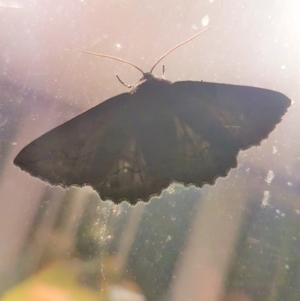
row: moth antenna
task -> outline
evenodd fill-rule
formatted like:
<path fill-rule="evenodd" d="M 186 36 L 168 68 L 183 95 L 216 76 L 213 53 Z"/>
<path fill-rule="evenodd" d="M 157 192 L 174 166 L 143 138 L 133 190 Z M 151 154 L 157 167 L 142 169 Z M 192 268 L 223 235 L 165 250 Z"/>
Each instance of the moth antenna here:
<path fill-rule="evenodd" d="M 154 69 L 162 59 L 163 59 L 172 52 L 176 49 L 185 44 L 189 42 L 197 37 L 206 31 L 212 28 L 207 28 L 203 30 L 190 38 L 183 42 L 182 42 L 174 47 L 166 53 L 160 58 L 159 59 L 154 65 L 150 71 L 150 73 L 152 73 Z"/>
<path fill-rule="evenodd" d="M 128 88 L 132 88 L 132 85 L 125 84 L 120 78 L 117 74 L 116 76 L 117 78 L 121 84 Z"/>
<path fill-rule="evenodd" d="M 75 49 L 73 49 L 82 53 L 90 54 L 95 56 L 107 58 L 115 60 L 129 65 L 137 69 L 138 70 L 144 75 L 144 71 L 132 63 L 120 58 L 108 55 L 102 54 L 97 53 L 83 50 Z"/>

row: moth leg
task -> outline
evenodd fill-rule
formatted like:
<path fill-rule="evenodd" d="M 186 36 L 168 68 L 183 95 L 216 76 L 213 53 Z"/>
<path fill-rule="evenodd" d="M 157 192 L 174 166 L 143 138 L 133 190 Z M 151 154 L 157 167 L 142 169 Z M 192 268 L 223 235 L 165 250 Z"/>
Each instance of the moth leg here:
<path fill-rule="evenodd" d="M 118 75 L 116 75 L 117 78 L 121 84 L 128 88 L 132 88 L 134 86 L 126 84 L 122 81 Z"/>

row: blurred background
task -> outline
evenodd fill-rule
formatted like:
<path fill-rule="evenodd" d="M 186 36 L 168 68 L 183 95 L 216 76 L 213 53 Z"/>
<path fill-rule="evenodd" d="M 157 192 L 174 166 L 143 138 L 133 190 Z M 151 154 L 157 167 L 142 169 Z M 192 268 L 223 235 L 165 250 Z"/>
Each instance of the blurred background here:
<path fill-rule="evenodd" d="M 0 300 L 47 301 L 95 300 L 124 301 L 174 301 L 190 300 L 217 301 L 251 301 L 300 300 L 300 154 L 299 131 L 300 77 L 300 0 L 226 0 L 174 0 L 170 1 L 96 0 L 38 0 L 8 1 L 0 0 Z M 262 87 L 282 92 L 293 100 L 291 108 L 272 134 L 259 146 L 240 153 L 238 157 L 239 167 L 231 171 L 227 177 L 218 179 L 214 186 L 206 186 L 202 189 L 172 185 L 158 198 L 154 198 L 148 203 L 131 207 L 126 203 L 116 206 L 109 202 L 102 202 L 90 187 L 65 189 L 50 186 L 22 171 L 12 163 L 15 156 L 25 145 L 47 131 L 82 112 L 127 89 L 116 80 L 117 73 L 126 84 L 136 84 L 141 76 L 137 70 L 119 62 L 78 53 L 67 49 L 76 48 L 122 57 L 148 72 L 159 57 L 172 47 L 207 27 L 213 27 L 210 31 L 172 53 L 162 62 L 166 67 L 165 77 L 171 81 L 197 80 Z M 153 72 L 160 77 L 161 63 Z"/>

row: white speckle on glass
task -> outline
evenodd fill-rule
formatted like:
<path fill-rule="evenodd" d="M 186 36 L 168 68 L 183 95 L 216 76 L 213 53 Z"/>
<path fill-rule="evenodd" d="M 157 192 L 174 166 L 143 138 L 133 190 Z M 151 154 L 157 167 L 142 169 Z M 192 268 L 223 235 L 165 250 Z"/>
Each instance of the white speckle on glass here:
<path fill-rule="evenodd" d="M 265 181 L 269 184 L 271 184 L 271 183 L 275 176 L 273 171 L 271 170 L 270 169 L 266 177 Z"/>
<path fill-rule="evenodd" d="M 204 17 L 203 17 L 201 22 L 202 26 L 207 26 L 209 24 L 210 20 L 209 16 L 207 15 Z"/>
<path fill-rule="evenodd" d="M 118 50 L 122 49 L 122 45 L 120 43 L 116 43 L 115 45 L 117 49 Z"/>
<path fill-rule="evenodd" d="M 269 201 L 270 193 L 269 191 L 264 191 L 263 199 L 262 202 L 262 206 L 266 206 L 269 205 Z"/>

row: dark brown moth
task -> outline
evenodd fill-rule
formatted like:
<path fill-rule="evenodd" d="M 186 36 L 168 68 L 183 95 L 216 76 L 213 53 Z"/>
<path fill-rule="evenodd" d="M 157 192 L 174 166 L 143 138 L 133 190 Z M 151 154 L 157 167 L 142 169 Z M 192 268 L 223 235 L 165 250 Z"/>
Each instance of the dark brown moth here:
<path fill-rule="evenodd" d="M 278 124 L 290 105 L 290 99 L 281 93 L 265 89 L 243 86 L 193 81 L 181 81 L 173 83 L 167 80 L 155 77 L 152 73 L 154 68 L 167 54 L 200 34 L 176 46 L 165 55 L 146 73 L 134 65 L 144 75 L 129 93 L 124 93 L 111 98 L 46 133 L 23 148 L 14 161 L 17 166 L 33 175 L 54 185 L 69 186 L 76 185 L 81 186 L 90 185 L 98 192 L 102 200 L 111 200 L 117 204 L 125 200 L 132 204 L 136 204 L 138 200 L 147 201 L 154 195 L 158 195 L 173 182 L 179 182 L 185 185 L 193 184 L 201 188 L 205 184 L 214 184 L 217 177 L 226 176 L 230 169 L 237 166 L 237 155 L 239 151 L 261 143 Z M 132 65 L 131 63 L 118 59 L 123 62 Z M 95 54 L 100 56 L 109 57 L 105 55 Z"/>

